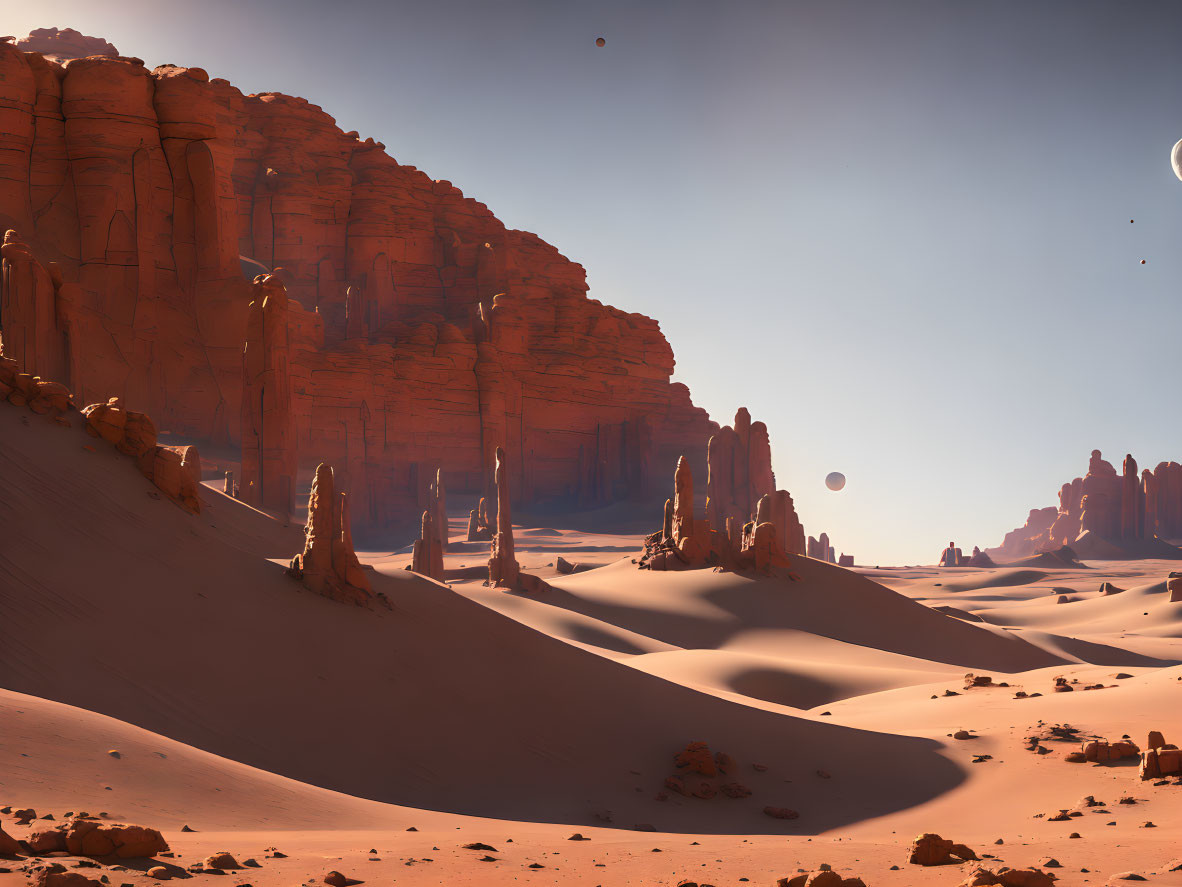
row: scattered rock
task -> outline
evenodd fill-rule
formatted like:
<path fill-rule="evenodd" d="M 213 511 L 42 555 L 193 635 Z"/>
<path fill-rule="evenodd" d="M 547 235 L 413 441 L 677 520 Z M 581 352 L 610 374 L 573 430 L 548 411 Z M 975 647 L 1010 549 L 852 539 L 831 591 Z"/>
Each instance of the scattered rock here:
<path fill-rule="evenodd" d="M 937 834 L 925 833 L 916 838 L 909 852 L 909 863 L 924 866 L 942 865 L 959 862 L 979 860 L 977 854 L 966 846 L 943 838 Z"/>

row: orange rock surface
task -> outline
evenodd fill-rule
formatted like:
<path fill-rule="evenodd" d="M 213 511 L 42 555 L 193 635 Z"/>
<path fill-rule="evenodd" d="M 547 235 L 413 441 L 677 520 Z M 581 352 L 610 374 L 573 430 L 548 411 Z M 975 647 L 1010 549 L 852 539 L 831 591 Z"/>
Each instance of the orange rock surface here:
<path fill-rule="evenodd" d="M 428 465 L 441 467 L 453 491 L 483 493 L 496 446 L 514 455 L 504 467 L 518 501 L 558 500 L 588 504 L 641 496 L 685 453 L 701 466 L 702 444 L 716 428 L 683 385 L 670 382 L 674 356 L 656 321 L 589 300 L 584 269 L 533 234 L 505 228 L 484 205 L 390 156 L 381 144 L 341 130 L 326 112 L 306 100 L 277 93 L 247 95 L 198 68 L 147 67 L 102 42 L 69 51 L 89 55 L 60 64 L 44 54 L 45 42 L 0 43 L 0 230 L 15 228 L 45 265 L 37 272 L 14 247 L 1 309 L 5 350 L 29 372 L 62 381 L 84 404 L 116 397 L 176 435 L 221 446 L 258 443 L 241 425 L 257 408 L 244 403 L 243 351 L 256 273 L 269 272 L 286 286 L 291 412 L 298 457 L 308 469 L 322 459 L 338 466 L 338 485 L 349 492 L 359 524 L 382 525 L 417 512 L 418 478 Z M 764 444 L 758 424 L 750 427 L 755 484 L 761 483 Z M 258 395 L 257 376 L 248 372 L 247 397 Z"/>

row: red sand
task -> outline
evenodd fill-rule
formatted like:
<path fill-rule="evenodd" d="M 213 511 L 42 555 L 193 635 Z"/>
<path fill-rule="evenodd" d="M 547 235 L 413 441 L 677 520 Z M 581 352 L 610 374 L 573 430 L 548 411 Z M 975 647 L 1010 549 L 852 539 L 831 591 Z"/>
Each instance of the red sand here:
<path fill-rule="evenodd" d="M 826 862 L 873 885 L 957 884 L 972 865 L 924 869 L 906 864 L 905 850 L 916 833 L 933 830 L 1018 868 L 1057 858 L 1064 883 L 1095 884 L 1133 870 L 1162 885 L 1182 885 L 1166 864 L 1181 855 L 1182 786 L 1140 783 L 1135 766 L 1064 763 L 1077 744 L 1046 741 L 1047 755 L 1028 751 L 1022 739 L 1045 721 L 1143 744 L 1150 728 L 1182 738 L 1182 604 L 1167 601 L 1165 562 L 1093 562 L 1088 570 L 846 569 L 794 557 L 799 582 L 708 571 L 653 573 L 634 568 L 641 537 L 519 527 L 516 557 L 555 588 L 534 598 L 485 588 L 477 581 L 435 583 L 404 571 L 410 551 L 362 557 L 393 610 L 373 612 L 312 595 L 282 571 L 300 544 L 299 531 L 208 489 L 202 515 L 190 516 L 160 497 L 128 461 L 79 432 L 0 406 L 0 525 L 5 526 L 0 572 L 0 802 L 54 814 L 83 810 L 162 829 L 182 867 L 222 848 L 261 865 L 235 872 L 228 884 L 287 885 L 337 870 L 365 882 L 405 884 L 675 884 L 682 878 L 716 884 L 767 883 Z M 675 753 L 695 739 L 734 756 L 751 798 L 658 798 Z M 1035 817 L 1077 805 L 1088 794 L 1109 804 L 1065 823 Z M 488 546 L 454 542 L 446 566 L 481 564 Z M 1106 685 L 1103 690 L 1052 693 L 1055 676 Z M 138 865 L 109 875 L 112 884 L 152 884 Z M 599 568 L 560 577 L 551 566 L 559 556 Z M 1012 685 L 963 690 L 969 670 Z M 767 804 L 800 811 L 788 822 L 762 815 Z M 492 845 L 494 862 L 460 846 L 474 840 Z M 20 838 L 28 832 L 0 813 L 3 828 Z M 1100 597 L 1104 579 L 1128 591 Z M 932 607 L 955 607 L 964 619 L 939 614 Z"/>

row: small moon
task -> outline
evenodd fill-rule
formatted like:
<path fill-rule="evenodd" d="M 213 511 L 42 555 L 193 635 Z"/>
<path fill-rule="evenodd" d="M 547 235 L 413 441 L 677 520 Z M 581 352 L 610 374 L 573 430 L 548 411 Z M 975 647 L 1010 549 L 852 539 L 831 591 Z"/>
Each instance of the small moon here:
<path fill-rule="evenodd" d="M 825 477 L 825 483 L 828 489 L 832 491 L 839 491 L 843 489 L 846 483 L 846 478 L 841 472 L 832 472 Z"/>
<path fill-rule="evenodd" d="M 597 47 L 604 47 L 606 43 L 605 38 L 601 37 L 598 37 L 595 42 Z"/>
<path fill-rule="evenodd" d="M 1176 176 L 1182 181 L 1182 140 L 1179 140 L 1173 147 L 1171 153 L 1171 164 Z"/>

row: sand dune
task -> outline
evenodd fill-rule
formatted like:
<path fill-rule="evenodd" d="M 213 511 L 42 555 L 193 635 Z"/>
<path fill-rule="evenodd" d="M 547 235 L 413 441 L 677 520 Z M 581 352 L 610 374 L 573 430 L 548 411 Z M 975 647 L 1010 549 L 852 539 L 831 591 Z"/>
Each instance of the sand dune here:
<path fill-rule="evenodd" d="M 25 426 L 15 411 L 0 409 L 0 470 L 9 481 L 0 516 L 11 530 L 2 564 L 1 683 L 6 688 L 100 712 L 225 757 L 305 782 L 363 797 L 433 809 L 547 821 L 591 822 L 595 811 L 611 808 L 622 825 L 644 822 L 668 829 L 759 832 L 825 828 L 908 806 L 954 786 L 963 776 L 930 741 L 860 731 L 739 705 L 649 675 L 542 634 L 414 574 L 375 575 L 375 586 L 391 597 L 393 612 L 370 612 L 311 595 L 283 574 L 285 535 L 267 526 L 269 520 L 216 493 L 197 519 L 158 499 L 129 463 L 81 434 L 36 421 Z M 778 771 L 774 781 L 751 771 L 755 798 L 727 805 L 681 806 L 654 801 L 675 751 L 700 738 L 746 762 L 762 762 Z M 765 804 L 789 805 L 807 812 L 797 823 L 770 820 L 759 812 Z M 844 774 L 840 791 L 804 778 L 820 767 Z M 984 646 L 1022 643 L 981 634 Z M 785 777 L 801 782 L 788 793 L 781 786 Z"/>

